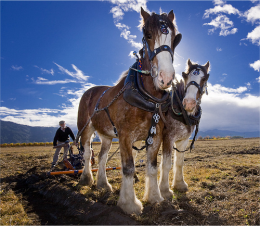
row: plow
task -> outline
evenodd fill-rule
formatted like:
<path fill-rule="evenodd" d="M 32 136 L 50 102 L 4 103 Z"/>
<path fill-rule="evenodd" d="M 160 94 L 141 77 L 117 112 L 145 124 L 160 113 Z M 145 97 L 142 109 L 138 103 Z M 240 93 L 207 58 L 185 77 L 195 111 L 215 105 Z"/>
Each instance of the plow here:
<path fill-rule="evenodd" d="M 77 149 L 78 149 L 78 154 L 74 154 L 72 146 L 68 143 L 70 142 L 66 142 L 59 145 L 53 147 L 53 149 L 55 148 L 69 146 L 69 156 L 67 159 L 63 159 L 63 162 L 66 168 L 65 170 L 61 171 L 53 171 L 55 167 L 56 166 L 55 164 L 54 168 L 47 172 L 47 176 L 57 175 L 68 174 L 75 175 L 80 174 L 83 172 L 84 162 L 83 153 L 84 155 L 84 149 L 81 144 Z M 94 165 L 95 163 L 95 158 L 93 149 L 91 143 L 91 165 Z M 105 169 L 108 171 L 111 170 L 119 170 L 122 168 L 120 167 L 109 167 Z M 119 150 L 119 148 L 117 148 L 117 150 L 112 154 L 108 160 L 109 161 Z M 92 172 L 97 172 L 98 170 L 98 168 L 94 168 L 93 167 Z M 60 162 L 62 161 L 57 161 Z"/>
<path fill-rule="evenodd" d="M 78 149 L 78 154 L 74 154 L 72 146 L 67 142 L 64 143 L 54 147 L 52 148 L 64 147 L 69 144 L 69 151 L 68 158 L 62 161 L 66 168 L 64 170 L 58 171 L 52 171 L 55 169 L 51 169 L 48 173 L 47 171 L 47 176 L 60 175 L 64 174 L 75 175 L 81 174 L 83 172 L 84 162 L 83 153 L 84 155 L 84 149 L 81 144 L 77 149 Z M 136 167 L 141 167 L 145 165 L 143 159 L 146 154 L 145 152 L 144 154 L 139 160 L 135 162 Z M 91 144 L 91 163 L 92 167 L 95 164 L 95 160 L 94 151 L 92 147 L 92 142 Z M 121 170 L 121 167 L 108 167 L 107 166 L 106 171 L 117 170 Z M 111 155 L 108 159 L 107 162 L 109 162 L 115 154 L 119 151 L 119 146 Z M 97 172 L 99 168 L 94 168 L 90 171 L 94 172 Z M 137 181 L 137 176 L 135 173 L 135 178 Z M 57 162 L 61 162 L 61 158 L 60 160 Z M 136 164 L 139 163 L 139 165 Z"/>

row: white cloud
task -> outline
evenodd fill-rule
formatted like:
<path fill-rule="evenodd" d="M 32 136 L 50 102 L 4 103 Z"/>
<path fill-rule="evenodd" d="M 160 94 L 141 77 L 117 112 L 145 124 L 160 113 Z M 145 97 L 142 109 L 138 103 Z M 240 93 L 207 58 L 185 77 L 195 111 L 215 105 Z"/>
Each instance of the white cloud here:
<path fill-rule="evenodd" d="M 115 4 L 116 6 L 113 7 L 110 12 L 113 14 L 114 21 L 115 25 L 121 32 L 120 37 L 122 37 L 128 41 L 134 48 L 138 49 L 142 48 L 142 43 L 138 42 L 135 41 L 136 37 L 136 35 L 131 35 L 130 28 L 130 27 L 126 25 L 119 22 L 121 20 L 123 20 L 124 14 L 124 12 L 132 11 L 132 10 L 137 12 L 140 13 L 140 10 L 142 6 L 146 11 L 146 0 L 111 0 L 111 3 Z"/>
<path fill-rule="evenodd" d="M 55 109 L 44 108 L 34 109 L 26 109 L 20 110 L 4 107 L 0 107 L 0 114 L 1 120 L 14 122 L 20 124 L 32 126 L 41 126 L 45 127 L 58 126 L 58 122 L 62 119 L 66 121 L 67 125 L 71 127 L 72 129 L 76 129 L 77 121 L 77 116 L 78 108 L 81 97 L 86 90 L 94 86 L 94 85 L 89 83 L 82 85 L 80 89 L 70 90 L 66 93 L 72 97 L 66 100 L 70 103 L 67 106 L 63 105 L 63 107 Z"/>
<path fill-rule="evenodd" d="M 218 5 L 213 8 L 212 8 L 205 10 L 205 12 L 203 16 L 205 18 L 209 18 L 209 15 L 212 14 L 217 14 L 222 13 L 238 15 L 242 15 L 242 13 L 237 9 L 232 6 L 233 5 L 227 4 L 223 4 L 225 5 Z"/>
<path fill-rule="evenodd" d="M 54 64 L 58 66 L 58 67 L 61 72 L 66 74 L 72 77 L 77 79 L 78 80 L 87 81 L 87 80 L 89 76 L 84 75 L 84 73 L 80 70 L 73 64 L 72 65 L 73 69 L 77 72 L 72 72 L 67 69 L 66 69 L 58 64 L 54 62 Z"/>
<path fill-rule="evenodd" d="M 43 72 L 41 73 L 45 73 L 49 74 L 54 75 L 54 70 L 52 69 L 49 70 L 41 68 L 36 65 L 34 67 L 38 68 Z"/>
<path fill-rule="evenodd" d="M 259 60 L 255 61 L 255 62 L 250 64 L 250 68 L 251 66 L 254 70 L 259 72 L 260 70 L 260 60 Z"/>
<path fill-rule="evenodd" d="M 257 79 L 256 77 L 257 82 L 260 83 L 260 75 Z"/>
<path fill-rule="evenodd" d="M 229 88 L 222 86 L 219 84 L 214 84 L 216 85 L 212 86 L 212 89 L 219 92 L 226 93 L 242 93 L 246 91 L 247 89 L 247 87 L 240 87 L 235 89 L 231 88 Z"/>
<path fill-rule="evenodd" d="M 202 108 L 203 112 L 200 125 L 200 129 L 203 131 L 211 129 L 218 129 L 238 131 L 257 131 L 259 128 L 259 119 L 260 97 L 252 95 L 247 93 L 247 87 L 231 88 L 222 86 L 218 84 L 214 85 L 208 83 L 209 96 L 204 95 L 202 99 Z M 62 119 L 66 121 L 68 126 L 75 130 L 76 130 L 78 106 L 83 93 L 88 89 L 94 86 L 94 84 L 86 83 L 88 84 L 82 84 L 80 88 L 67 90 L 64 88 L 66 92 L 67 100 L 69 104 L 63 104 L 59 108 L 53 109 L 44 108 L 36 109 L 26 109 L 20 110 L 4 107 L 0 107 L 0 116 L 3 121 L 10 121 L 21 124 L 32 126 L 58 126 L 58 122 Z M 179 74 L 175 74 L 179 81 L 183 77 Z"/>
<path fill-rule="evenodd" d="M 146 0 L 111 0 L 111 3 L 115 4 L 117 6 L 115 6 L 111 9 L 111 13 L 113 13 L 113 18 L 117 20 L 115 21 L 121 20 L 123 19 L 124 13 L 125 12 L 131 11 L 131 10 L 135 11 L 139 13 L 142 6 L 146 11 Z"/>
<path fill-rule="evenodd" d="M 220 79 L 221 82 L 224 82 L 227 76 L 227 74 L 225 73 L 223 73 L 221 78 Z"/>
<path fill-rule="evenodd" d="M 222 51 L 222 49 L 217 47 L 216 49 L 218 52 Z"/>
<path fill-rule="evenodd" d="M 16 66 L 12 65 L 11 68 L 16 71 L 22 70 L 24 68 L 21 66 Z"/>
<path fill-rule="evenodd" d="M 221 0 L 215 0 L 212 2 L 216 5 L 221 5 L 225 4 L 225 2 Z"/>
<path fill-rule="evenodd" d="M 89 76 L 84 75 L 84 73 L 74 65 L 72 64 L 73 69 L 77 72 L 72 72 L 65 68 L 61 66 L 56 63 L 53 64 L 56 64 L 61 72 L 62 73 L 64 73 L 74 78 L 74 79 L 53 80 L 49 80 L 45 78 L 39 77 L 38 77 L 36 81 L 34 78 L 31 78 L 31 79 L 35 84 L 42 85 L 54 85 L 58 84 L 75 83 L 85 83 L 89 77 Z M 34 66 L 37 67 L 39 66 Z"/>
<path fill-rule="evenodd" d="M 236 89 L 221 86 L 220 84 L 213 85 L 209 83 L 208 88 L 209 96 L 204 95 L 202 99 L 202 108 L 203 112 L 200 127 L 202 131 L 213 129 L 240 131 L 259 131 L 259 119 L 260 97 L 252 95 L 248 93 L 244 93 L 248 89 L 245 87 L 240 87 Z"/>
<path fill-rule="evenodd" d="M 34 81 L 34 83 L 40 85 L 54 85 L 59 84 L 74 83 L 78 83 L 78 81 L 69 79 L 61 80 L 54 80 L 50 81 L 44 78 L 38 77 L 37 80 Z"/>
<path fill-rule="evenodd" d="M 230 21 L 228 17 L 224 15 L 219 15 L 209 23 L 205 23 L 202 25 L 208 25 L 213 26 L 213 28 L 208 30 L 209 34 L 211 34 L 216 30 L 217 30 L 219 27 L 220 31 L 219 35 L 222 36 L 226 36 L 231 34 L 235 34 L 236 33 L 238 29 L 237 28 L 233 28 L 234 26 L 232 21 Z"/>
<path fill-rule="evenodd" d="M 208 25 L 213 26 L 213 28 L 208 30 L 208 34 L 212 34 L 216 30 L 219 28 L 221 30 L 219 34 L 221 36 L 226 36 L 228 35 L 237 33 L 238 29 L 234 28 L 234 24 L 233 23 L 227 16 L 222 14 L 232 14 L 237 15 L 240 17 L 246 18 L 247 22 L 251 22 L 253 24 L 257 24 L 257 27 L 254 28 L 254 30 L 248 33 L 246 38 L 240 40 L 248 40 L 257 45 L 260 46 L 260 4 L 257 5 L 252 7 L 248 10 L 243 13 L 241 12 L 230 4 L 226 4 L 221 0 L 216 0 L 212 2 L 214 2 L 215 6 L 214 8 L 206 9 L 203 18 L 209 18 L 209 16 L 213 14 L 213 15 L 217 14 L 218 16 L 209 23 L 205 23 L 202 25 Z M 246 45 L 245 42 L 244 45 Z M 254 2 L 256 1 L 251 1 Z"/>
<path fill-rule="evenodd" d="M 257 6 L 252 7 L 247 11 L 244 13 L 245 18 L 246 16 L 247 21 L 252 23 L 253 25 L 255 22 L 259 22 L 260 18 L 260 5 L 255 5 Z"/>
<path fill-rule="evenodd" d="M 252 32 L 248 33 L 247 38 L 245 38 L 249 40 L 254 44 L 255 44 L 259 46 L 260 44 L 260 26 L 257 26 Z"/>

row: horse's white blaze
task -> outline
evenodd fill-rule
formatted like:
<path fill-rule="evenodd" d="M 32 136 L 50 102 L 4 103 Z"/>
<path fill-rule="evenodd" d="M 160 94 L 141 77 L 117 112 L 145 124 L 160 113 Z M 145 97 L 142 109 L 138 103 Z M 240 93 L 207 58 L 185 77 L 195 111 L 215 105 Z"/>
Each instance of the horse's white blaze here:
<path fill-rule="evenodd" d="M 160 172 L 160 176 L 159 185 L 161 194 L 163 198 L 167 199 L 172 197 L 173 193 L 170 189 L 169 184 L 169 174 L 171 167 L 172 162 L 171 160 L 172 152 L 170 152 L 168 157 L 163 155 L 161 157 Z"/>
<path fill-rule="evenodd" d="M 195 113 L 195 111 L 197 103 L 196 94 L 197 96 L 198 88 L 194 85 L 190 85 L 187 89 L 187 91 L 183 100 L 183 105 L 189 116 Z M 200 69 L 200 74 L 198 75 L 191 74 L 188 78 L 187 84 L 186 85 L 190 83 L 192 81 L 194 81 L 198 84 L 200 84 L 201 79 L 204 75 L 204 74 Z"/>
<path fill-rule="evenodd" d="M 131 177 L 125 176 L 122 172 L 122 182 L 119 199 L 118 202 L 118 206 L 122 208 L 126 213 L 131 214 L 133 213 L 140 214 L 143 208 L 142 203 L 136 197 L 133 185 L 133 177 Z"/>
<path fill-rule="evenodd" d="M 190 85 L 187 89 L 187 91 L 185 95 L 184 99 L 191 99 L 196 100 L 196 95 L 198 91 L 198 88 L 196 86 L 192 85 Z M 187 84 L 186 85 L 190 83 L 191 81 L 195 81 L 196 83 L 200 84 L 200 82 L 202 78 L 204 75 L 204 74 L 200 69 L 200 74 L 198 75 L 194 75 L 188 76 Z"/>
<path fill-rule="evenodd" d="M 173 78 L 175 71 L 173 65 L 172 58 L 171 54 L 167 51 L 163 51 L 156 55 L 156 57 L 158 61 L 158 68 L 157 84 L 156 84 L 158 88 L 163 89 L 169 88 L 171 85 L 171 83 L 170 83 Z M 167 46 L 171 47 L 172 43 L 171 36 L 172 36 L 172 32 L 169 28 L 169 32 L 167 35 L 163 34 L 161 34 L 159 38 L 155 40 L 155 44 L 154 49 L 155 49 L 163 45 L 167 45 Z M 163 84 L 162 82 L 163 80 Z"/>
<path fill-rule="evenodd" d="M 146 200 L 151 203 L 154 203 L 163 201 L 163 199 L 160 193 L 157 180 L 157 167 L 154 167 L 150 165 L 147 166 L 146 181 L 146 185 L 144 197 L 144 200 Z"/>

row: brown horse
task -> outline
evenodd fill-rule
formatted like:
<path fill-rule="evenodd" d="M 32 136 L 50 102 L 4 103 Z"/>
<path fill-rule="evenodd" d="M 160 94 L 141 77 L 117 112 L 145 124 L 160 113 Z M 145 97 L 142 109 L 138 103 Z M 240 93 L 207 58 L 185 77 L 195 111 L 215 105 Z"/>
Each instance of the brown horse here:
<path fill-rule="evenodd" d="M 166 199 L 172 197 L 173 192 L 169 187 L 169 172 L 171 168 L 172 150 L 175 145 L 175 155 L 173 169 L 174 175 L 173 184 L 173 188 L 182 191 L 187 191 L 188 187 L 187 183 L 184 180 L 183 173 L 184 153 L 189 141 L 189 137 L 190 137 L 196 125 L 198 126 L 201 114 L 201 110 L 200 105 L 202 96 L 206 91 L 207 81 L 209 77 L 208 71 L 210 66 L 209 62 L 202 66 L 197 64 L 193 64 L 189 59 L 188 61 L 187 71 L 182 73 L 184 79 L 184 83 L 182 82 L 177 85 L 177 88 L 181 94 L 182 91 L 184 97 L 182 103 L 185 109 L 189 116 L 189 121 L 191 122 L 191 126 L 185 124 L 183 117 L 180 112 L 180 110 L 178 114 L 178 110 L 174 108 L 173 104 L 166 117 L 167 123 L 167 128 L 163 132 L 163 152 L 162 159 L 160 167 L 160 178 L 159 185 L 162 196 Z"/>
<path fill-rule="evenodd" d="M 91 156 L 90 147 L 91 137 L 95 130 L 98 132 L 102 143 L 99 158 L 99 168 L 97 178 L 97 187 L 113 190 L 107 179 L 105 167 L 112 140 L 114 138 L 119 138 L 119 144 L 121 156 L 122 170 L 122 181 L 118 205 L 127 213 L 133 213 L 140 214 L 143 208 L 141 202 L 136 198 L 133 185 L 133 178 L 135 170 L 132 149 L 133 143 L 140 140 L 145 140 L 150 129 L 153 113 L 133 106 L 125 101 L 122 94 L 130 84 L 125 83 L 126 77 L 128 70 L 122 74 L 118 83 L 114 87 L 102 86 L 94 87 L 86 91 L 83 95 L 80 102 L 78 112 L 78 130 L 81 131 L 81 140 L 85 150 L 84 156 L 85 162 L 85 166 L 80 179 L 80 184 L 85 185 L 91 185 L 93 182 L 90 160 Z M 176 34 L 176 30 L 173 23 L 174 15 L 172 10 L 168 15 L 164 14 L 158 15 L 154 13 L 150 15 L 141 8 L 141 13 L 143 20 L 144 47 L 141 53 L 142 70 L 148 74 L 148 75 L 138 73 L 138 78 L 142 85 L 142 89 L 146 90 L 148 96 L 157 100 L 161 100 L 165 95 L 165 89 L 169 88 L 174 77 L 173 59 L 174 49 L 181 40 L 181 34 Z M 145 199 L 152 203 L 162 201 L 157 181 L 157 155 L 162 139 L 162 133 L 164 124 L 160 119 L 156 125 L 156 134 L 153 138 L 153 143 L 148 146 L 147 151 L 147 175 Z M 105 110 L 96 111 L 105 107 Z"/>

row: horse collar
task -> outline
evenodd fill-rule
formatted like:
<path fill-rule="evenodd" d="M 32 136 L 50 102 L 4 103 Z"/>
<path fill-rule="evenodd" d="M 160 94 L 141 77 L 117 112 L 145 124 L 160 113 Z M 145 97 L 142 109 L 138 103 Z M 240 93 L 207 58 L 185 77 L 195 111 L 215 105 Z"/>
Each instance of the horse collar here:
<path fill-rule="evenodd" d="M 125 84 L 130 82 L 131 86 L 127 89 L 126 89 L 123 96 L 125 101 L 129 103 L 131 105 L 150 112 L 155 112 L 156 106 L 161 105 L 162 112 L 166 112 L 170 103 L 169 95 L 168 91 L 167 93 L 166 91 L 161 99 L 159 99 L 149 94 L 144 88 L 142 84 L 141 76 L 140 75 L 137 71 L 138 66 L 138 62 L 136 62 L 130 69 L 125 81 Z"/>
<path fill-rule="evenodd" d="M 185 113 L 186 115 L 183 114 L 181 108 L 182 101 L 184 97 L 184 93 L 183 93 L 179 90 L 173 89 L 171 95 L 171 106 L 170 111 L 172 118 L 173 118 L 181 122 L 186 125 L 197 125 L 199 124 L 202 113 L 201 107 L 198 104 L 198 110 L 196 114 L 197 115 L 192 115 L 188 116 L 185 110 Z M 178 100 L 178 98 L 180 100 L 180 104 Z"/>

